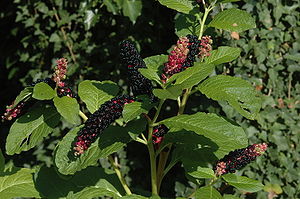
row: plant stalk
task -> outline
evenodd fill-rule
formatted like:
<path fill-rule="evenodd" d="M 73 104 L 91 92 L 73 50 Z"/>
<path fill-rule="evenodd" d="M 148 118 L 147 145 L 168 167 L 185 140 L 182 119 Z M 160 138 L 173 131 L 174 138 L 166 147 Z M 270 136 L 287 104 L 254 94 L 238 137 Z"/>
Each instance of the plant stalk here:
<path fill-rule="evenodd" d="M 88 120 L 88 118 L 80 109 L 79 111 L 79 115 L 84 121 L 84 122 Z"/>
<path fill-rule="evenodd" d="M 125 180 L 121 173 L 121 172 L 114 160 L 112 156 L 110 154 L 108 157 L 108 161 L 109 160 L 121 183 L 127 195 L 131 195 L 132 193 Z"/>
<path fill-rule="evenodd" d="M 213 8 L 213 6 L 209 6 L 207 9 L 205 6 L 205 11 L 202 19 L 200 23 L 201 23 L 199 36 L 198 38 L 200 41 L 203 35 L 204 30 L 205 22 L 209 13 Z"/>

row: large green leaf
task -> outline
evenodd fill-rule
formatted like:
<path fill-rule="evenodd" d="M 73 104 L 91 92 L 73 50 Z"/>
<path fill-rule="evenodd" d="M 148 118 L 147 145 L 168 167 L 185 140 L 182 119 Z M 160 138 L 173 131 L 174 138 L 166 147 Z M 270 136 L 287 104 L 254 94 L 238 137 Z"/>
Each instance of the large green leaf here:
<path fill-rule="evenodd" d="M 196 85 L 204 79 L 213 72 L 214 68 L 214 65 L 212 64 L 205 64 L 197 62 L 196 62 L 194 66 L 189 68 L 182 72 L 176 74 L 171 77 L 168 81 L 168 83 L 172 82 L 175 80 L 176 80 L 175 85 L 180 85 L 182 89 L 189 88 L 190 88 L 195 85 Z"/>
<path fill-rule="evenodd" d="M 221 12 L 217 14 L 214 18 L 209 24 L 208 26 L 209 26 L 234 32 L 240 32 L 253 28 L 255 28 L 255 21 L 251 16 L 250 14 L 245 11 L 234 8 L 232 8 Z"/>
<path fill-rule="evenodd" d="M 57 97 L 53 98 L 54 104 L 58 112 L 69 122 L 73 124 L 77 124 L 80 123 L 79 112 L 79 105 L 76 100 L 77 99 L 66 96 L 61 97 L 63 98 Z"/>
<path fill-rule="evenodd" d="M 140 195 L 133 194 L 131 195 L 127 195 L 120 198 L 127 199 L 146 199 L 148 198 Z"/>
<path fill-rule="evenodd" d="M 230 194 L 224 194 L 223 197 L 223 199 L 240 199 L 240 198 Z"/>
<path fill-rule="evenodd" d="M 3 199 L 9 199 L 19 197 L 29 197 L 40 198 L 39 193 L 35 188 L 33 181 L 32 170 L 26 168 L 22 168 L 17 171 L 17 172 L 10 175 L 2 176 L 0 178 L 0 198 Z"/>
<path fill-rule="evenodd" d="M 213 148 L 215 148 L 213 153 L 215 154 L 217 158 L 221 158 L 228 153 L 233 150 L 240 148 L 247 147 L 247 138 L 242 128 L 234 125 L 223 118 L 218 116 L 215 114 L 208 114 L 200 112 L 192 115 L 182 115 L 176 116 L 159 122 L 164 124 L 170 128 L 184 129 L 189 131 L 193 131 L 198 134 L 206 137 L 210 139 L 210 142 L 214 143 L 218 146 Z"/>
<path fill-rule="evenodd" d="M 261 107 L 261 99 L 257 95 L 255 90 L 250 83 L 238 77 L 227 76 L 223 75 L 219 75 L 211 77 L 199 85 L 199 90 L 208 97 L 217 100 L 225 100 L 240 113 L 240 114 L 249 119 L 255 119 Z"/>
<path fill-rule="evenodd" d="M 117 127 L 111 126 L 103 132 L 97 140 L 90 146 L 88 150 L 78 157 L 75 157 L 73 148 L 75 140 L 78 130 L 79 132 L 80 127 L 77 127 L 68 132 L 66 136 L 60 141 L 56 150 L 55 155 L 54 161 L 56 166 L 58 167 L 58 171 L 63 174 L 66 175 L 74 174 L 77 171 L 79 171 L 91 165 L 95 165 L 100 158 L 105 158 L 110 154 L 115 152 L 119 150 L 123 147 L 130 141 L 130 137 L 126 132 L 127 128 Z"/>
<path fill-rule="evenodd" d="M 130 121 L 134 119 L 138 116 L 143 113 L 148 113 L 149 110 L 154 106 L 147 102 L 134 102 L 132 103 L 126 104 L 124 107 L 122 114 L 125 121 L 126 122 Z"/>
<path fill-rule="evenodd" d="M 206 187 L 202 187 L 198 189 L 195 193 L 195 198 L 200 199 L 222 199 L 222 197 L 220 193 L 214 188 L 211 186 L 204 186 Z"/>
<path fill-rule="evenodd" d="M 226 46 L 222 46 L 215 50 L 212 51 L 210 56 L 209 56 L 205 59 L 205 63 L 217 65 L 228 62 L 230 62 L 237 58 L 240 54 L 241 50 L 240 48 L 235 48 Z"/>
<path fill-rule="evenodd" d="M 25 88 L 24 88 L 16 98 L 14 102 L 14 106 L 11 108 L 13 108 L 19 103 L 24 100 L 25 100 L 30 97 L 33 91 L 33 87 L 27 87 Z"/>
<path fill-rule="evenodd" d="M 191 0 L 159 0 L 159 2 L 163 5 L 167 7 L 178 11 L 179 12 L 181 12 L 187 14 L 194 8 L 193 3 L 192 5 L 193 1 Z"/>
<path fill-rule="evenodd" d="M 130 18 L 130 19 L 134 24 L 136 21 L 137 17 L 141 15 L 142 5 L 142 1 L 140 0 L 123 0 L 123 12 L 124 16 L 126 16 Z"/>
<path fill-rule="evenodd" d="M 6 150 L 7 154 L 12 155 L 16 153 L 20 153 L 22 151 L 27 151 L 35 146 L 54 129 L 59 122 L 60 118 L 59 114 L 54 107 L 48 107 L 45 105 L 37 105 L 30 111 L 25 114 L 16 120 L 11 127 L 7 138 L 6 145 Z"/>
<path fill-rule="evenodd" d="M 54 168 L 50 168 L 42 167 L 36 175 L 35 180 L 36 188 L 45 198 L 52 199 L 67 197 L 71 191 L 73 194 L 73 198 L 80 199 L 78 198 L 86 199 L 90 199 L 102 196 L 107 196 L 115 198 L 121 197 L 121 195 L 115 186 L 120 189 L 120 184 L 117 177 L 113 171 L 107 170 L 97 167 L 90 167 L 84 170 L 77 173 L 71 177 L 62 176 L 57 173 Z"/>
<path fill-rule="evenodd" d="M 92 113 L 99 109 L 100 105 L 114 97 L 119 91 L 119 89 L 117 85 L 113 82 L 109 81 L 102 81 L 104 82 L 90 80 L 86 80 L 82 82 L 81 82 L 78 87 L 78 94 L 82 100 L 86 105 L 88 110 Z"/>
<path fill-rule="evenodd" d="M 256 192 L 263 189 L 264 185 L 260 182 L 256 180 L 251 179 L 243 176 L 239 176 L 234 174 L 225 174 L 227 175 L 223 175 L 222 178 L 231 185 L 235 187 L 240 190 L 248 192 Z"/>
<path fill-rule="evenodd" d="M 39 82 L 41 83 L 36 84 L 33 89 L 33 92 L 32 97 L 39 100 L 49 100 L 53 98 L 53 97 L 57 95 L 56 94 L 54 90 L 47 84 L 43 82 Z"/>

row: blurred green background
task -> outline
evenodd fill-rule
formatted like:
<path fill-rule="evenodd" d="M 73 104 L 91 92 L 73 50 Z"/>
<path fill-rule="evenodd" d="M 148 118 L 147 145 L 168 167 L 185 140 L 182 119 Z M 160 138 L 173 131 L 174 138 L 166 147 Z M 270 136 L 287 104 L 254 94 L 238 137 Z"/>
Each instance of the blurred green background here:
<path fill-rule="evenodd" d="M 127 89 L 126 69 L 121 67 L 119 59 L 119 42 L 125 39 L 130 39 L 135 42 L 143 58 L 153 55 L 165 54 L 177 40 L 175 32 L 175 18 L 179 17 L 176 12 L 160 5 L 156 0 L 84 0 L 80 1 L 62 0 L 43 1 L 31 0 L 24 1 L 18 0 L 0 2 L 0 79 L 2 87 L 0 91 L 0 109 L 1 115 L 5 110 L 5 106 L 11 104 L 17 94 L 21 91 L 23 87 L 40 78 L 50 77 L 57 58 L 66 57 L 69 62 L 68 80 L 75 91 L 77 83 L 85 79 L 104 80 L 109 79 L 118 83 L 121 88 Z M 187 112 L 193 112 L 198 110 L 215 112 L 228 117 L 242 126 L 247 133 L 251 144 L 262 142 L 267 142 L 270 146 L 265 156 L 238 172 L 251 178 L 260 180 L 266 185 L 265 190 L 253 194 L 237 192 L 231 188 L 221 190 L 225 193 L 234 193 L 242 198 L 274 198 L 272 194 L 277 194 L 280 199 L 292 198 L 300 198 L 300 117 L 299 113 L 300 105 L 300 0 L 246 0 L 230 4 L 223 4 L 221 9 L 236 7 L 248 11 L 256 20 L 257 28 L 251 30 L 241 34 L 213 30 L 208 31 L 214 41 L 214 46 L 226 45 L 242 48 L 242 56 L 232 63 L 220 66 L 216 69 L 216 73 L 224 73 L 242 77 L 250 81 L 263 98 L 263 107 L 258 121 L 250 121 L 244 118 L 224 103 L 213 102 L 198 94 L 190 98 Z M 150 183 L 147 165 L 148 157 L 147 151 L 136 144 L 129 144 L 126 149 L 119 152 L 123 172 L 127 174 L 127 179 L 135 190 L 144 189 L 149 189 Z M 67 123 L 62 123 L 59 128 L 38 147 L 15 156 L 5 156 L 7 162 L 12 161 L 16 166 L 29 167 L 36 165 L 52 165 L 52 153 L 56 144 L 70 128 Z M 162 196 L 187 196 L 195 185 L 187 179 L 180 164 L 177 164 L 167 176 L 162 186 Z M 5 151 L 4 146 L 11 122 L 1 123 L 0 135 L 1 149 Z M 107 166 L 105 159 L 100 161 L 103 167 Z"/>

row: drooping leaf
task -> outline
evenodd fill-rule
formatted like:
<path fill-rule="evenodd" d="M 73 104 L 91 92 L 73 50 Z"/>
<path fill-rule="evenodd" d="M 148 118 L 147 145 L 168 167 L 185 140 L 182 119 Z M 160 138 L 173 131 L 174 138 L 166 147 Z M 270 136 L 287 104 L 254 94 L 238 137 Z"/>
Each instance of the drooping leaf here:
<path fill-rule="evenodd" d="M 215 177 L 214 172 L 211 168 L 207 168 L 198 166 L 196 170 L 196 171 L 189 172 L 188 174 L 196 178 L 213 178 Z"/>
<path fill-rule="evenodd" d="M 123 0 L 123 12 L 124 16 L 125 16 L 129 17 L 133 24 L 134 22 L 135 24 L 137 17 L 141 15 L 142 5 L 142 1 L 140 0 Z"/>
<path fill-rule="evenodd" d="M 168 55 L 154 55 L 156 56 L 151 56 L 144 59 L 143 59 L 148 69 L 152 69 L 157 71 L 162 70 L 159 68 L 162 68 L 164 63 L 166 63 L 168 60 Z"/>
<path fill-rule="evenodd" d="M 160 99 L 170 99 L 177 100 L 178 97 L 182 94 L 182 90 L 181 85 L 172 85 L 167 88 L 165 89 L 153 89 L 153 94 Z"/>
<path fill-rule="evenodd" d="M 105 170 L 99 167 L 90 167 L 81 171 L 70 177 L 63 176 L 63 177 L 56 172 L 54 168 L 50 168 L 42 167 L 36 175 L 35 180 L 36 187 L 39 192 L 46 198 L 51 199 L 61 198 L 69 196 L 71 191 L 75 199 L 83 198 L 93 198 L 103 196 L 107 196 L 115 198 L 121 197 L 121 195 L 115 187 L 116 186 L 119 190 L 121 185 L 118 181 L 117 177 L 114 172 L 109 170 Z"/>
<path fill-rule="evenodd" d="M 222 178 L 229 184 L 235 187 L 240 190 L 248 192 L 256 192 L 263 189 L 263 187 L 264 187 L 262 183 L 256 180 L 251 179 L 244 176 L 240 176 L 233 174 L 227 174 L 222 176 Z"/>
<path fill-rule="evenodd" d="M 63 98 L 57 97 L 53 98 L 54 104 L 58 112 L 69 122 L 73 124 L 77 124 L 80 123 L 80 119 L 78 115 L 79 111 L 79 105 L 76 100 L 77 99 L 66 96 L 61 97 Z"/>
<path fill-rule="evenodd" d="M 33 92 L 32 97 L 39 100 L 49 100 L 56 96 L 56 94 L 54 90 L 47 84 L 43 82 L 39 82 L 41 83 L 36 84 L 33 89 Z"/>
<path fill-rule="evenodd" d="M 195 85 L 196 85 L 203 80 L 213 72 L 215 66 L 212 64 L 205 64 L 198 62 L 192 67 L 188 68 L 184 71 L 176 74 L 171 77 L 168 81 L 167 83 L 174 82 L 172 81 L 176 80 L 175 85 L 180 85 L 182 89 L 189 88 L 190 88 Z"/>
<path fill-rule="evenodd" d="M 126 104 L 124 107 L 122 114 L 125 121 L 126 122 L 130 121 L 134 119 L 138 116 L 143 113 L 148 113 L 149 110 L 154 106 L 147 102 L 134 102 L 132 103 Z"/>
<path fill-rule="evenodd" d="M 33 87 L 27 87 L 25 88 L 24 88 L 16 98 L 14 102 L 14 106 L 11 108 L 13 108 L 19 103 L 24 100 L 25 100 L 30 97 L 33 91 Z"/>
<path fill-rule="evenodd" d="M 33 181 L 32 170 L 25 168 L 21 168 L 23 169 L 20 169 L 16 172 L 10 175 L 1 176 L 0 179 L 0 198 L 3 199 L 8 199 L 20 197 L 27 197 L 40 198 L 39 192 L 36 190 Z"/>
<path fill-rule="evenodd" d="M 139 135 L 143 132 L 144 132 L 146 128 L 147 122 L 145 118 L 140 118 L 140 119 L 129 122 L 126 126 L 126 128 L 128 131 L 129 136 L 134 140 L 136 140 Z"/>
<path fill-rule="evenodd" d="M 233 32 L 240 32 L 253 28 L 255 28 L 255 21 L 251 16 L 250 14 L 245 11 L 234 8 L 232 8 L 221 12 L 217 14 L 209 24 L 208 26 L 226 30 Z"/>
<path fill-rule="evenodd" d="M 222 197 L 220 193 L 214 188 L 211 186 L 204 186 L 206 187 L 202 187 L 198 189 L 195 193 L 195 198 L 200 199 L 222 199 Z"/>
<path fill-rule="evenodd" d="M 54 107 L 48 107 L 45 105 L 37 105 L 30 111 L 19 118 L 15 121 L 11 127 L 7 138 L 6 145 L 6 151 L 8 155 L 12 155 L 16 153 L 18 154 L 22 151 L 27 151 L 35 146 L 54 129 L 59 122 L 60 118 L 59 114 Z"/>
<path fill-rule="evenodd" d="M 217 156 L 215 157 L 221 158 L 228 153 L 233 150 L 240 148 L 247 147 L 247 138 L 242 128 L 234 125 L 221 117 L 220 117 L 215 114 L 208 114 L 200 112 L 192 115 L 182 115 L 176 116 L 159 122 L 164 124 L 170 128 L 184 129 L 189 131 L 193 131 L 198 134 L 209 138 L 211 142 L 215 143 L 217 146 L 213 153 Z"/>
<path fill-rule="evenodd" d="M 157 70 L 154 69 L 142 68 L 138 70 L 140 71 L 139 72 L 145 77 L 150 80 L 152 80 L 156 82 L 160 85 L 162 84 L 162 80 L 161 82 L 160 78 L 157 73 Z"/>
<path fill-rule="evenodd" d="M 235 48 L 226 46 L 222 46 L 215 50 L 212 51 L 210 56 L 209 56 L 205 59 L 205 63 L 210 64 L 218 65 L 223 63 L 230 62 L 237 58 L 240 54 L 241 50 L 240 48 Z"/>
<path fill-rule="evenodd" d="M 199 90 L 208 97 L 217 100 L 225 100 L 240 113 L 240 114 L 249 119 L 255 119 L 261 107 L 261 98 L 257 97 L 256 92 L 250 83 L 238 77 L 227 76 L 223 75 L 219 75 L 211 77 L 199 85 Z"/>
<path fill-rule="evenodd" d="M 69 175 L 73 174 L 77 171 L 79 171 L 89 166 L 95 165 L 100 158 L 104 158 L 110 154 L 115 152 L 119 150 L 123 147 L 130 141 L 130 137 L 126 132 L 126 128 L 112 126 L 106 129 L 94 143 L 82 154 L 78 157 L 74 157 L 74 151 L 73 149 L 77 134 L 81 127 L 81 126 L 73 129 L 65 135 L 65 137 L 60 141 L 56 150 L 54 161 L 57 167 L 59 172 L 65 175 Z"/>
<path fill-rule="evenodd" d="M 176 11 L 181 12 L 187 14 L 191 11 L 194 7 L 192 3 L 194 1 L 190 0 L 159 0 L 160 3 L 165 6 L 171 9 L 178 10 Z"/>
<path fill-rule="evenodd" d="M 78 87 L 78 94 L 82 100 L 86 105 L 88 110 L 92 113 L 93 113 L 100 108 L 100 105 L 114 97 L 118 92 L 119 90 L 118 86 L 113 82 L 109 81 L 101 81 L 103 82 L 90 80 L 86 80 L 82 82 L 81 82 Z"/>

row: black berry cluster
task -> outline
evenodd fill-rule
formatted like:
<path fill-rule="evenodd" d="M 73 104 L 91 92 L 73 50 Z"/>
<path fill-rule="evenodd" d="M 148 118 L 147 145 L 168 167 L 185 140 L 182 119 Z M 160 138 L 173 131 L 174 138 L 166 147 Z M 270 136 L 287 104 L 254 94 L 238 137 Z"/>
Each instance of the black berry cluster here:
<path fill-rule="evenodd" d="M 108 101 L 101 105 L 101 107 L 95 112 L 91 115 L 85 123 L 84 127 L 79 130 L 77 138 L 74 148 L 75 152 L 75 155 L 79 155 L 89 148 L 89 147 L 97 138 L 108 126 L 122 115 L 122 113 L 124 105 L 129 103 L 134 102 L 134 99 L 128 96 L 124 95 L 118 97 L 116 97 Z"/>
<path fill-rule="evenodd" d="M 49 85 L 50 87 L 55 88 L 56 83 L 50 78 L 46 78 L 44 79 L 38 79 L 34 82 L 29 85 L 29 86 L 33 87 L 37 84 L 43 82 Z"/>
<path fill-rule="evenodd" d="M 189 49 L 186 59 L 183 63 L 182 65 L 182 69 L 180 70 L 185 70 L 186 68 L 191 67 L 193 66 L 196 59 L 196 57 L 200 52 L 200 45 L 201 41 L 197 39 L 199 38 L 198 37 L 194 35 L 190 35 L 190 34 L 186 36 L 188 40 L 188 44 L 187 48 Z"/>
<path fill-rule="evenodd" d="M 72 91 L 73 90 L 64 83 L 64 85 L 62 86 L 58 86 L 57 89 L 57 95 L 60 97 L 67 96 L 72 98 L 76 98 L 78 96 Z"/>
<path fill-rule="evenodd" d="M 120 47 L 120 51 L 121 63 L 128 69 L 128 73 L 129 85 L 132 92 L 134 96 L 143 95 L 148 95 L 151 100 L 154 101 L 155 97 L 152 93 L 152 86 L 151 81 L 143 76 L 138 70 L 138 69 L 142 68 L 146 68 L 146 65 L 137 50 L 131 42 L 127 40 L 121 42 Z"/>
<path fill-rule="evenodd" d="M 234 150 L 236 151 L 232 151 L 227 155 L 226 155 L 220 160 L 219 160 L 214 168 L 215 173 L 219 176 L 225 174 L 229 173 L 233 173 L 240 169 L 244 167 L 259 156 L 263 154 L 266 150 L 267 148 L 267 144 L 265 143 L 261 143 L 263 144 L 254 144 L 249 146 L 245 148 Z"/>
<path fill-rule="evenodd" d="M 152 139 L 153 143 L 153 144 L 158 145 L 163 141 L 163 139 L 164 135 L 168 132 L 168 128 L 164 125 L 157 125 L 159 126 L 155 126 L 153 129 Z"/>

